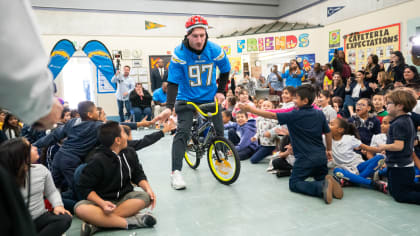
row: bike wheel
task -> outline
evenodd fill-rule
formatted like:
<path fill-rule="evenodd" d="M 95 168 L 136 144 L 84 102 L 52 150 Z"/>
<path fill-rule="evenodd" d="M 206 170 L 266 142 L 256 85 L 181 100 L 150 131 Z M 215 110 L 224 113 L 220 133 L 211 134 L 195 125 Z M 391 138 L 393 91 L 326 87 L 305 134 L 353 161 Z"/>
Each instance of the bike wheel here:
<path fill-rule="evenodd" d="M 211 143 L 208 150 L 208 161 L 209 167 L 214 177 L 220 182 L 227 185 L 231 184 L 236 181 L 239 176 L 240 170 L 240 160 L 239 155 L 236 150 L 233 144 L 228 140 L 222 137 L 215 137 Z"/>
<path fill-rule="evenodd" d="M 187 145 L 186 151 L 184 155 L 184 158 L 189 166 L 193 169 L 195 169 L 199 166 L 201 157 L 197 154 L 197 147 L 194 143 L 192 139 L 190 139 Z"/>

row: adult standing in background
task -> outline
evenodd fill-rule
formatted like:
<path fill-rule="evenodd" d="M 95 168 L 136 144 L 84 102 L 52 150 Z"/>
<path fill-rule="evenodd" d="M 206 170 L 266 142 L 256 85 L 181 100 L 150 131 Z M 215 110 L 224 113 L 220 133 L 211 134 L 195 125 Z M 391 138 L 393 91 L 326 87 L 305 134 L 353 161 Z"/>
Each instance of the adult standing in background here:
<path fill-rule="evenodd" d="M 273 66 L 270 73 L 267 78 L 267 82 L 269 89 L 270 95 L 277 95 L 281 98 L 282 91 L 284 87 L 284 83 L 279 71 L 278 72 L 278 67 L 277 65 L 273 65 Z"/>
<path fill-rule="evenodd" d="M 314 68 L 310 70 L 308 74 L 308 77 L 311 82 L 311 84 L 315 84 L 318 88 L 322 89 L 325 75 L 325 73 L 321 68 L 321 67 L 320 63 L 315 63 L 313 67 Z"/>
<path fill-rule="evenodd" d="M 351 74 L 351 69 L 347 62 L 346 63 L 344 51 L 338 50 L 337 49 L 334 53 L 334 57 L 332 63 L 331 63 L 334 70 L 334 72 L 338 72 L 340 73 L 343 80 L 343 84 L 345 84 L 347 83 L 347 79 L 350 78 Z"/>
<path fill-rule="evenodd" d="M 406 82 L 404 78 L 404 70 L 407 65 L 405 62 L 405 59 L 403 55 L 400 51 L 395 51 L 391 53 L 390 64 L 387 70 L 387 72 L 390 77 L 394 82 L 396 86 L 401 86 L 406 83 Z"/>
<path fill-rule="evenodd" d="M 290 59 L 290 63 L 286 63 L 283 65 L 282 74 L 283 79 L 284 78 L 286 87 L 289 86 L 297 87 L 302 85 L 302 77 L 304 76 L 304 72 L 302 71 L 300 66 L 296 59 L 292 59 L 291 61 Z M 289 67 L 286 71 L 287 66 L 289 66 Z"/>
<path fill-rule="evenodd" d="M 55 123 L 59 121 L 61 115 L 62 107 L 60 103 L 53 95 L 54 90 L 52 74 L 48 68 L 48 58 L 43 47 L 37 28 L 34 21 L 31 6 L 27 1 L 20 0 L 10 2 L 6 1 L 0 1 L 0 55 L 8 58 L 0 62 L 0 107 L 8 110 L 15 115 L 26 124 L 35 124 L 39 127 L 45 129 L 52 128 Z"/>
<path fill-rule="evenodd" d="M 129 115 L 131 110 L 131 105 L 129 99 L 129 95 L 131 91 L 135 88 L 135 82 L 133 78 L 129 77 L 130 73 L 130 66 L 126 65 L 123 70 L 125 72 L 121 75 L 120 71 L 118 70 L 110 82 L 117 83 L 117 90 L 116 95 L 117 99 L 120 122 L 121 122 L 125 121 L 124 110 L 124 105 L 126 109 L 126 111 Z"/>
<path fill-rule="evenodd" d="M 371 54 L 368 58 L 367 60 L 368 62 L 366 66 L 365 72 L 366 74 L 366 79 L 368 82 L 369 83 L 378 83 L 377 78 L 377 76 L 380 70 L 380 66 L 378 65 L 379 59 L 377 55 L 373 54 Z"/>
<path fill-rule="evenodd" d="M 168 70 L 165 69 L 163 60 L 161 59 L 159 59 L 157 63 L 157 64 L 156 68 L 153 69 L 151 75 L 151 86 L 152 90 L 150 91 L 154 92 L 154 91 L 162 86 L 162 82 L 167 81 L 168 75 Z"/>

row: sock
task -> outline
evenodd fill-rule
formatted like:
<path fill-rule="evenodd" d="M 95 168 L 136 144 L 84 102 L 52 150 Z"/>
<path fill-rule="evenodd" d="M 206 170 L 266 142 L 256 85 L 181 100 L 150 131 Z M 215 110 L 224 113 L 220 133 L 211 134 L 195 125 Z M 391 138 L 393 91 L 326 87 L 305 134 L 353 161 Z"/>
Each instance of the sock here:
<path fill-rule="evenodd" d="M 129 229 L 138 228 L 140 225 L 136 217 L 134 216 L 130 216 L 132 217 L 127 217 L 125 218 L 127 222 L 127 229 Z"/>

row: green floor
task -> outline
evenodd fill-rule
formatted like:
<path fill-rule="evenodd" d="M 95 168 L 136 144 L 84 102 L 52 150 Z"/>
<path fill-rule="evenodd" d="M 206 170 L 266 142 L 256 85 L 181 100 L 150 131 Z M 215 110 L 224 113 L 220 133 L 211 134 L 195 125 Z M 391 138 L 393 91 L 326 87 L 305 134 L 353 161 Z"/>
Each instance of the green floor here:
<path fill-rule="evenodd" d="M 153 212 L 157 219 L 157 223 L 154 228 L 131 231 L 109 231 L 98 233 L 98 235 L 217 235 L 347 235 L 420 235 L 420 206 L 397 203 L 388 195 L 362 188 L 350 187 L 344 189 L 344 198 L 340 200 L 334 200 L 331 205 L 327 205 L 320 199 L 301 195 L 290 192 L 288 188 L 288 178 L 279 178 L 266 172 L 267 163 L 253 165 L 248 161 L 243 161 L 241 173 L 236 183 L 230 186 L 226 186 L 217 182 L 211 174 L 206 161 L 202 161 L 201 166 L 195 171 L 191 169 L 184 163 L 183 175 L 187 185 L 187 189 L 183 191 L 174 191 L 170 186 L 170 153 L 172 141 L 172 136 L 166 136 L 156 144 L 138 152 L 141 161 L 148 177 L 149 181 L 157 196 L 157 207 Z M 68 236 L 79 235 L 81 221 L 75 218 L 70 229 L 66 234 Z M 152 130 L 142 130 L 133 133 L 135 138 L 139 138 Z"/>

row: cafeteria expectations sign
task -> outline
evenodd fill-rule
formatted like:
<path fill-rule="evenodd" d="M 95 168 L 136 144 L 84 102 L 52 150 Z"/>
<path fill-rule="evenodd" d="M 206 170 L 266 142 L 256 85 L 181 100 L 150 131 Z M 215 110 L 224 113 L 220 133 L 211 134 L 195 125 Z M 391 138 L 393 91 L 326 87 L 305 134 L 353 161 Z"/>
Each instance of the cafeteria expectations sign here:
<path fill-rule="evenodd" d="M 400 23 L 390 25 L 349 34 L 344 36 L 344 51 L 346 55 L 346 59 L 353 71 L 364 69 L 367 63 L 367 59 L 371 54 L 375 54 L 379 57 L 379 62 L 390 58 L 392 52 L 395 51 L 400 50 Z"/>

